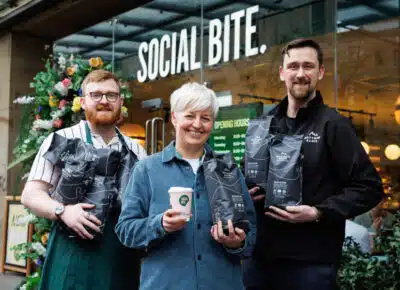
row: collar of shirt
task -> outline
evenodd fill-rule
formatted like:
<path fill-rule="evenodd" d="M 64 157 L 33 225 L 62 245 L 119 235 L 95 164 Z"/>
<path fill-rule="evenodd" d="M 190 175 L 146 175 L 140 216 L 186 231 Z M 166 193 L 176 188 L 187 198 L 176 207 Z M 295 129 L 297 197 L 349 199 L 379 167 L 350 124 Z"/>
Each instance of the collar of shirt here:
<path fill-rule="evenodd" d="M 119 144 L 120 142 L 118 136 L 114 136 L 108 143 L 105 142 L 101 135 L 93 133 L 91 133 L 93 140 L 95 140 L 100 143 L 104 146 L 110 147 L 115 144 Z"/>
<path fill-rule="evenodd" d="M 103 137 L 99 134 L 93 133 L 93 131 L 91 129 L 90 132 L 92 137 L 92 141 L 95 142 L 102 147 L 110 147 L 114 145 L 115 144 L 119 144 L 120 142 L 120 141 L 117 134 L 107 143 L 104 141 Z M 85 121 L 82 120 L 80 123 L 85 133 Z M 118 130 L 117 127 L 116 129 Z"/>
<path fill-rule="evenodd" d="M 176 159 L 185 160 L 181 156 L 176 150 L 175 145 L 175 141 L 172 141 L 162 152 L 162 162 L 166 163 Z M 204 146 L 204 154 L 200 157 L 202 162 L 204 160 L 206 156 L 208 156 L 212 155 L 212 150 L 210 146 L 206 143 Z"/>
<path fill-rule="evenodd" d="M 303 121 L 309 118 L 312 112 L 313 112 L 320 106 L 324 104 L 323 99 L 321 93 L 317 89 L 315 97 L 310 101 L 309 102 L 306 107 L 302 108 L 299 110 L 295 119 L 298 120 Z M 276 114 L 277 116 L 281 118 L 287 116 L 288 99 L 287 95 L 277 106 L 276 108 L 272 110 L 269 114 L 277 113 Z"/>

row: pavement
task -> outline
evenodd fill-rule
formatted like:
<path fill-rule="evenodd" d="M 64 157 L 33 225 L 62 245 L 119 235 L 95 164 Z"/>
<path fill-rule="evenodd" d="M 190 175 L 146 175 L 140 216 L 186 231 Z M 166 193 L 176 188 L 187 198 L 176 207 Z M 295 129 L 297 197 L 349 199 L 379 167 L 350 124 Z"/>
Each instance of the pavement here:
<path fill-rule="evenodd" d="M 3 290 L 14 290 L 20 283 L 24 278 L 24 274 L 14 273 L 16 272 L 10 272 L 6 271 L 5 273 L 0 273 L 0 289 Z"/>

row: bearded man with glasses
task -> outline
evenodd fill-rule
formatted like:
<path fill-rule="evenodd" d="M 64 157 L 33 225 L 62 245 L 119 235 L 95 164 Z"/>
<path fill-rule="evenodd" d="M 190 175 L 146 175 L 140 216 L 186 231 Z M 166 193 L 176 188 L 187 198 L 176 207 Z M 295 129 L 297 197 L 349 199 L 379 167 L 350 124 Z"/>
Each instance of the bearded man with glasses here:
<path fill-rule="evenodd" d="M 86 203 L 64 204 L 57 200 L 53 199 L 51 194 L 56 189 L 63 171 L 60 167 L 51 163 L 46 157 L 46 153 L 52 145 L 53 137 L 57 134 L 67 139 L 79 139 L 97 149 L 105 149 L 129 152 L 125 154 L 134 154 L 138 160 L 143 159 L 146 155 L 145 151 L 139 144 L 127 137 L 122 135 L 115 126 L 120 117 L 123 99 L 120 95 L 120 84 L 118 79 L 110 72 L 103 70 L 95 70 L 90 73 L 82 83 L 82 107 L 85 111 L 86 121 L 82 121 L 76 125 L 60 130 L 46 138 L 39 151 L 32 166 L 28 180 L 21 197 L 22 203 L 35 214 L 54 221 L 54 225 L 49 240 L 46 259 L 42 272 L 40 290 L 87 289 L 107 290 L 116 289 L 138 289 L 140 266 L 140 258 L 138 252 L 122 246 L 114 232 L 114 227 L 118 219 L 120 211 L 120 207 L 112 207 L 107 222 L 103 228 L 100 220 L 95 215 L 88 213 L 95 205 Z M 63 229 L 60 224 L 64 225 L 74 234 L 74 238 Z M 100 227 L 103 231 L 99 239 L 94 239 L 94 233 L 100 232 Z"/>

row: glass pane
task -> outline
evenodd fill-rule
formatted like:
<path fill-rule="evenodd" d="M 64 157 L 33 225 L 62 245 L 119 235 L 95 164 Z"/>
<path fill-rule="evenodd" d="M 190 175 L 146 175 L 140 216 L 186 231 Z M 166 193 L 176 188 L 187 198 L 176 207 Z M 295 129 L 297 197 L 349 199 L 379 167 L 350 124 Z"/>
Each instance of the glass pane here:
<path fill-rule="evenodd" d="M 202 1 L 157 0 L 118 16 L 118 23 L 126 26 L 139 25 L 140 29 L 117 40 L 115 46 L 116 51 L 130 52 L 128 56 L 121 58 L 117 61 L 117 66 L 122 75 L 129 80 L 129 86 L 133 94 L 133 101 L 128 105 L 129 113 L 129 118 L 128 122 L 140 125 L 145 133 L 146 122 L 155 118 L 159 118 L 157 122 L 159 126 L 154 139 L 161 140 L 162 136 L 161 122 L 165 122 L 165 146 L 173 139 L 173 127 L 170 122 L 169 103 L 170 94 L 181 85 L 189 81 L 195 81 L 200 82 L 201 78 L 200 68 L 201 64 L 201 26 L 202 22 L 201 13 Z M 148 147 L 151 147 L 151 121 L 149 121 L 147 131 Z M 204 8 L 215 5 L 223 1 L 205 1 Z M 161 142 L 155 142 L 157 149 L 148 148 L 149 153 L 161 150 Z"/>
<path fill-rule="evenodd" d="M 221 96 L 221 103 L 228 105 L 242 105 L 257 102 L 261 103 L 261 110 L 253 106 L 248 107 L 246 111 L 239 106 L 236 113 L 236 107 L 225 109 L 220 121 L 228 121 L 234 118 L 242 127 L 235 127 L 235 132 L 229 133 L 225 130 L 220 129 L 220 123 L 216 123 L 212 144 L 216 143 L 220 147 L 218 151 L 232 150 L 237 161 L 241 160 L 244 150 L 244 139 L 247 123 L 239 120 L 252 118 L 269 110 L 286 95 L 285 84 L 279 79 L 279 68 L 282 62 L 281 51 L 285 43 L 297 38 L 311 38 L 319 42 L 325 53 L 324 64 L 326 68 L 325 78 L 318 84 L 327 104 L 335 106 L 334 53 L 334 1 L 268 1 L 259 1 L 233 2 L 219 9 L 204 13 L 204 17 L 211 20 L 205 30 L 204 43 L 204 80 Z M 225 140 L 219 135 L 230 134 Z M 235 110 L 235 113 L 226 113 L 225 110 Z"/>
<path fill-rule="evenodd" d="M 350 118 L 372 161 L 381 175 L 386 195 L 385 201 L 381 206 L 392 209 L 399 208 L 400 194 L 400 139 L 399 131 L 400 121 L 399 110 L 400 96 L 399 92 L 400 64 L 399 37 L 400 33 L 398 16 L 399 6 L 399 1 L 371 1 L 369 5 L 356 1 L 338 1 L 337 43 L 338 53 L 338 108 L 342 113 Z"/>

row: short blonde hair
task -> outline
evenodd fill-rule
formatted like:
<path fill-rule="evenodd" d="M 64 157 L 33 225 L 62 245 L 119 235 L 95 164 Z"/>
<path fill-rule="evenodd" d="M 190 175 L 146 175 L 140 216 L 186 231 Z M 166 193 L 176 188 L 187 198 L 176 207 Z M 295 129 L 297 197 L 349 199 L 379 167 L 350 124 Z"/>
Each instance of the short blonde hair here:
<path fill-rule="evenodd" d="M 106 70 L 100 69 L 98 69 L 91 72 L 86 76 L 81 85 L 82 93 L 82 97 L 86 96 L 86 87 L 89 83 L 93 83 L 102 82 L 111 79 L 115 81 L 119 89 L 120 89 L 121 85 L 119 79 L 111 72 Z"/>
<path fill-rule="evenodd" d="M 171 112 L 182 112 L 188 109 L 195 111 L 199 111 L 204 110 L 211 108 L 212 114 L 215 120 L 218 113 L 219 108 L 215 92 L 207 87 L 196 82 L 191 82 L 183 85 L 172 93 L 170 99 L 171 108 Z"/>

